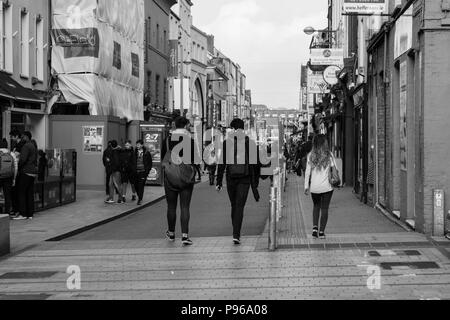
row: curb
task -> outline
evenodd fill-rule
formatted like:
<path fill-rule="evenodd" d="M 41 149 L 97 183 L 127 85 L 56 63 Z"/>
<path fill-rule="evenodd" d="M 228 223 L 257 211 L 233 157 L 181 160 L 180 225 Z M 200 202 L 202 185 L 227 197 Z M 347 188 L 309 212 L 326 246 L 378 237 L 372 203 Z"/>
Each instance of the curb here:
<path fill-rule="evenodd" d="M 415 232 L 409 225 L 403 222 L 396 217 L 378 204 L 374 208 L 389 220 L 402 228 L 406 231 L 409 232 Z"/>
<path fill-rule="evenodd" d="M 116 216 L 103 220 L 87 226 L 82 227 L 61 235 L 46 240 L 43 242 L 58 242 L 75 236 L 90 230 L 97 228 L 101 226 L 109 223 L 123 218 L 133 214 L 137 212 L 152 206 L 166 199 L 166 196 L 164 195 L 148 203 L 122 213 Z"/>

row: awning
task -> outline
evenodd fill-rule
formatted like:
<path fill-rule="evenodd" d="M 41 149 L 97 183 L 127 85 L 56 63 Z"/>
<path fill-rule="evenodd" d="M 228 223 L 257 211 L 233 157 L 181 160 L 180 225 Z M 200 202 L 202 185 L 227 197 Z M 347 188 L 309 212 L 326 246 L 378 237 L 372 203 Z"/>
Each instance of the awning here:
<path fill-rule="evenodd" d="M 14 80 L 7 74 L 3 72 L 0 72 L 0 96 L 5 97 L 3 98 L 11 99 L 24 102 L 39 103 L 45 103 L 45 101 L 41 99 L 30 89 L 24 87 Z"/>

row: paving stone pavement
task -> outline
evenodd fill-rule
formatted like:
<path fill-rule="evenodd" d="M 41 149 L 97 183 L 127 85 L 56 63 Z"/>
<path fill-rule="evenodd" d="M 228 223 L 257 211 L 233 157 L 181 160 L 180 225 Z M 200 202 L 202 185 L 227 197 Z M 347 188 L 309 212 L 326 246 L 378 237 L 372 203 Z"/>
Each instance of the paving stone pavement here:
<path fill-rule="evenodd" d="M 46 242 L 0 261 L 0 300 L 24 299 L 47 300 L 265 300 L 405 300 L 450 299 L 450 261 L 449 242 L 442 239 L 431 239 L 413 232 L 407 232 L 369 208 L 360 208 L 343 193 L 336 198 L 339 203 L 345 203 L 346 209 L 333 208 L 329 238 L 323 241 L 313 240 L 309 235 L 306 199 L 299 197 L 300 180 L 294 180 L 291 175 L 286 196 L 283 218 L 279 225 L 279 251 L 268 252 L 267 228 L 261 236 L 244 237 L 242 246 L 233 246 L 229 237 L 195 238 L 193 247 L 183 247 L 180 242 L 170 243 L 163 239 L 80 241 Z M 67 282 L 71 277 L 68 267 L 79 267 L 81 288 L 72 290 Z M 365 226 L 364 232 L 354 231 L 357 225 Z M 353 219 L 353 225 L 348 225 L 344 219 Z M 363 225 L 370 222 L 371 226 Z"/>
<path fill-rule="evenodd" d="M 132 299 L 171 300 L 311 300 L 323 299 L 336 300 L 361 299 L 365 300 L 382 299 L 450 299 L 450 260 L 434 248 L 418 249 L 420 255 L 410 256 L 393 255 L 386 252 L 377 257 L 371 256 L 368 250 L 357 249 L 339 250 L 281 250 L 273 253 L 257 250 L 258 237 L 245 238 L 241 247 L 235 247 L 230 242 L 230 238 L 197 238 L 194 247 L 184 247 L 179 243 L 169 243 L 164 240 L 134 241 L 110 241 L 46 243 L 8 259 L 0 263 L 0 299 L 30 297 L 60 300 L 113 299 L 126 300 Z M 416 269 L 406 266 L 381 271 L 381 289 L 370 290 L 368 286 L 371 269 L 390 262 L 414 263 L 436 261 L 436 266 L 431 269 Z M 67 290 L 67 268 L 74 265 L 79 266 L 81 273 L 81 290 Z"/>

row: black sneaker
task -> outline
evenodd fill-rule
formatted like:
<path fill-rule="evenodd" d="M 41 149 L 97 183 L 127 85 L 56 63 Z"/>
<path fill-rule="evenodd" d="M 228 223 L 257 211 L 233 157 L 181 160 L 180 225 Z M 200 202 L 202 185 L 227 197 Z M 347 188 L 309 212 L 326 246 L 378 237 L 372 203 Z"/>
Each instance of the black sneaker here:
<path fill-rule="evenodd" d="M 182 244 L 185 246 L 189 246 L 193 245 L 193 241 L 187 237 L 183 237 L 182 240 Z"/>
<path fill-rule="evenodd" d="M 139 200 L 137 204 L 139 206 L 143 205 L 142 204 L 142 200 Z"/>
<path fill-rule="evenodd" d="M 172 234 L 168 231 L 167 230 L 166 235 L 167 239 L 172 242 L 176 241 L 175 240 L 175 234 L 170 235 Z"/>
<path fill-rule="evenodd" d="M 313 238 L 318 239 L 319 237 L 318 233 L 318 229 L 316 227 L 315 229 L 314 227 L 313 232 L 312 234 Z"/>
<path fill-rule="evenodd" d="M 319 234 L 319 238 L 323 240 L 327 238 L 326 237 L 325 232 L 320 232 Z"/>
<path fill-rule="evenodd" d="M 123 204 L 123 203 L 122 199 L 119 199 L 117 203 L 118 204 Z"/>
<path fill-rule="evenodd" d="M 122 202 L 125 203 L 126 203 L 126 199 L 125 195 L 122 199 Z"/>
<path fill-rule="evenodd" d="M 241 243 L 240 239 L 236 238 L 235 239 L 234 237 L 233 242 L 235 245 L 240 245 Z"/>
<path fill-rule="evenodd" d="M 132 200 L 133 202 L 137 200 L 137 198 L 134 194 L 132 197 Z"/>

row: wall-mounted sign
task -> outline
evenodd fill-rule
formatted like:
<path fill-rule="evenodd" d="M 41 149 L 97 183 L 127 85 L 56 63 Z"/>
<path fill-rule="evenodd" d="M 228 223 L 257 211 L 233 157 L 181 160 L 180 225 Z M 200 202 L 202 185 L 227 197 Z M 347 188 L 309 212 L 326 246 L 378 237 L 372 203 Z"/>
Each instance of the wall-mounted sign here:
<path fill-rule="evenodd" d="M 338 74 L 341 70 L 342 69 L 337 66 L 330 66 L 326 68 L 323 74 L 323 77 L 325 81 L 326 82 L 330 85 L 334 85 L 338 83 Z"/>
<path fill-rule="evenodd" d="M 345 13 L 362 13 L 366 14 L 375 13 L 382 13 L 385 11 L 386 7 L 386 0 L 344 0 L 344 6 L 343 8 Z"/>
<path fill-rule="evenodd" d="M 311 49 L 311 65 L 320 65 L 324 66 L 335 65 L 340 66 L 344 64 L 344 53 L 343 49 L 325 49 L 321 48 L 323 49 Z"/>
<path fill-rule="evenodd" d="M 412 48 L 413 24 L 412 9 L 412 5 L 405 13 L 405 14 L 398 19 L 395 24 L 395 36 L 394 55 L 394 59 L 396 59 L 403 54 Z"/>
<path fill-rule="evenodd" d="M 101 153 L 103 152 L 104 140 L 104 126 L 84 126 L 83 129 L 83 152 L 88 154 Z"/>
<path fill-rule="evenodd" d="M 321 71 L 320 73 L 316 73 L 314 74 L 308 75 L 308 93 L 311 94 L 323 94 L 331 92 L 328 88 L 328 84 L 325 82 L 323 73 Z"/>

